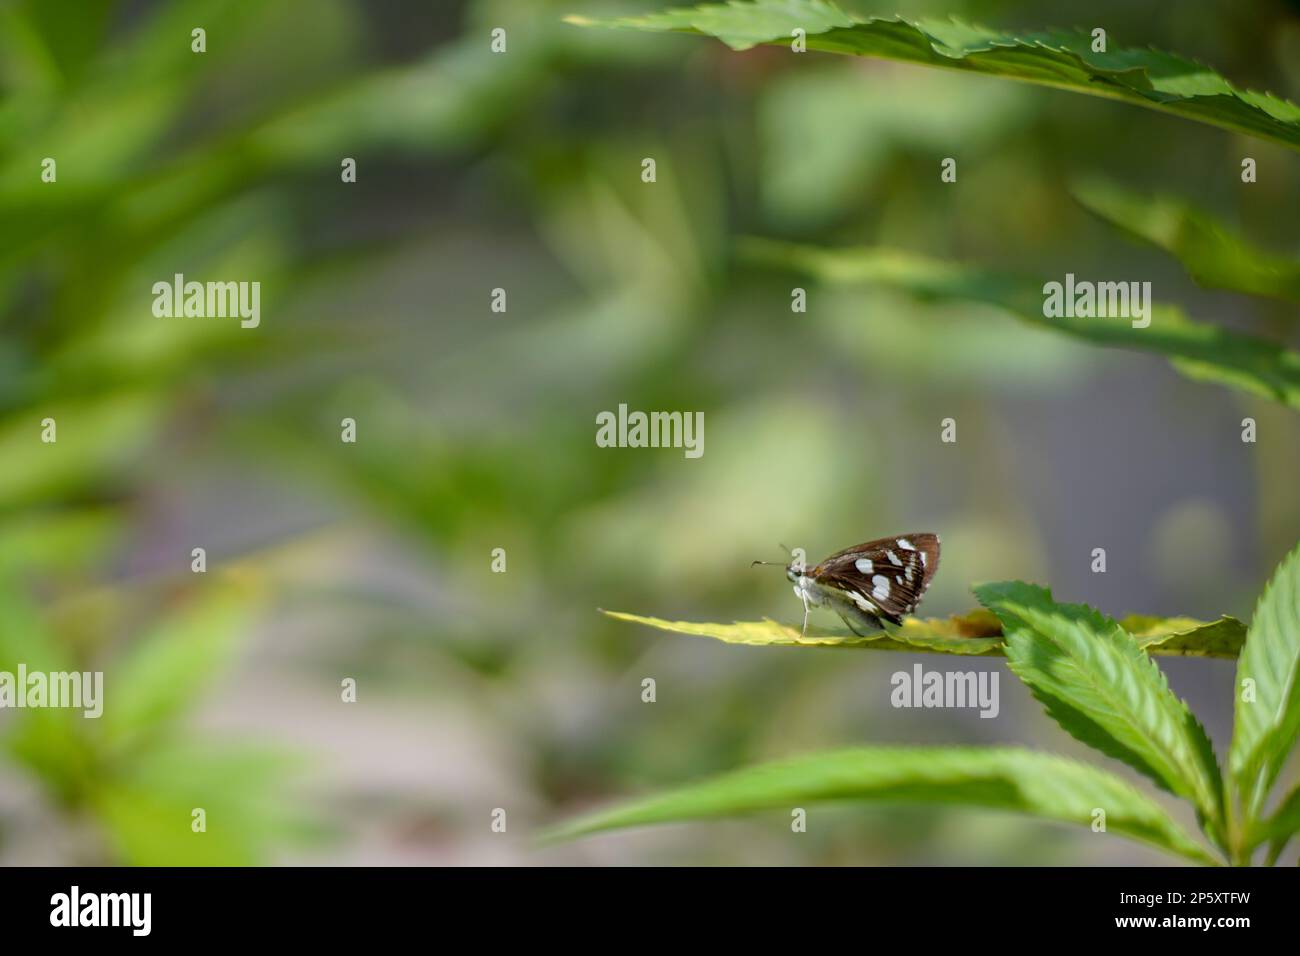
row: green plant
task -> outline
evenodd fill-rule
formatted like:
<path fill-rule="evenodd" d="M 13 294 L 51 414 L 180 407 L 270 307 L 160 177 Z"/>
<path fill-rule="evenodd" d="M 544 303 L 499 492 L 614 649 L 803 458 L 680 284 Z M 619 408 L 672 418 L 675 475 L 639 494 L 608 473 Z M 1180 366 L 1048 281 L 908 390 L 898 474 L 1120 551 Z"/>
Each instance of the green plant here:
<path fill-rule="evenodd" d="M 1212 69 L 1179 56 L 1150 49 L 1096 48 L 1095 38 L 1082 31 L 1055 30 L 1015 35 L 951 19 L 857 18 L 825 0 L 758 0 L 669 10 L 648 16 L 599 21 L 571 16 L 572 24 L 641 30 L 686 32 L 715 37 L 737 51 L 760 45 L 790 45 L 797 30 L 803 32 L 808 50 L 903 61 L 925 66 L 983 74 L 1114 99 L 1269 140 L 1300 151 L 1300 106 L 1270 94 L 1241 90 Z M 1014 277 L 883 247 L 835 249 L 751 238 L 739 250 L 743 258 L 760 265 L 787 268 L 830 284 L 872 284 L 896 288 L 924 300 L 976 302 L 996 306 L 1021 320 L 1097 344 L 1161 353 L 1188 377 L 1223 384 L 1300 408 L 1300 354 L 1267 338 L 1196 322 L 1174 305 L 1156 304 L 1149 327 L 1134 328 L 1126 321 L 1093 319 L 1086 323 L 1044 316 L 1041 279 Z M 1300 261 L 1261 250 L 1184 201 L 1166 197 L 1148 198 L 1093 178 L 1075 185 L 1074 199 L 1098 217 L 1173 254 L 1201 285 L 1292 301 L 1300 294 Z"/>
<path fill-rule="evenodd" d="M 304 437 L 333 385 L 299 381 L 246 417 L 231 399 L 288 355 L 299 362 L 380 338 L 373 331 L 293 330 L 295 308 L 343 282 L 358 289 L 386 263 L 408 256 L 418 233 L 409 225 L 377 242 L 357 231 L 341 244 L 300 241 L 318 230 L 298 219 L 305 205 L 344 220 L 354 209 L 341 192 L 336 203 L 298 202 L 320 187 L 323 157 L 372 156 L 377 164 L 483 148 L 523 105 L 522 92 L 538 90 L 557 36 L 576 32 L 551 21 L 512 57 L 498 58 L 469 38 L 428 46 L 401 63 L 371 57 L 365 5 L 342 0 L 287 0 L 273 6 L 184 0 L 133 11 L 124 3 L 71 0 L 56 5 L 24 2 L 0 5 L 0 200 L 7 226 L 0 238 L 0 659 L 0 669 L 103 671 L 108 705 L 99 720 L 59 710 L 0 711 L 0 773 L 45 804 L 0 802 L 0 859 L 46 810 L 69 833 L 87 836 L 56 848 L 94 864 L 233 865 L 269 862 L 291 839 L 319 829 L 294 786 L 306 754 L 266 739 L 243 742 L 194 731 L 193 717 L 270 610 L 266 595 L 223 580 L 230 567 L 265 582 L 275 571 L 260 562 L 288 533 L 254 544 L 232 541 L 208 576 L 190 574 L 188 545 L 123 575 L 151 545 L 140 518 L 186 481 L 177 465 L 200 456 L 248 462 L 249 434 L 279 452 L 280 444 L 311 449 L 313 473 L 349 476 L 351 466 Z M 181 269 L 262 280 L 280 318 L 251 336 L 214 323 L 163 322 L 151 316 L 141 290 Z M 201 56 L 191 52 L 191 30 L 201 23 L 217 41 Z M 41 421 L 57 420 L 58 442 L 39 442 Z M 207 835 L 192 832 L 191 811 L 207 810 Z M 280 585 L 277 601 L 320 604 Z M 42 158 L 57 158 L 57 179 L 42 180 Z M 339 182 L 337 159 L 330 160 L 324 180 Z M 388 479 L 411 463 L 387 461 Z"/>
<path fill-rule="evenodd" d="M 1300 106 L 1267 93 L 1240 90 L 1210 67 L 1155 49 L 1095 48 L 1094 37 L 1081 31 L 1052 30 L 1025 34 L 1005 33 L 953 19 L 858 18 L 826 0 L 756 0 L 674 9 L 655 14 L 604 21 L 570 16 L 570 23 L 658 31 L 679 31 L 713 36 L 737 51 L 764 44 L 790 45 L 797 29 L 805 34 L 807 50 L 898 60 L 928 66 L 985 74 L 1121 101 L 1269 139 L 1300 150 Z"/>
<path fill-rule="evenodd" d="M 752 238 L 741 245 L 741 253 L 756 264 L 789 269 L 831 285 L 857 286 L 870 285 L 894 288 L 929 302 L 968 302 L 993 306 L 1021 321 L 1097 345 L 1152 352 L 1165 356 L 1179 372 L 1193 379 L 1218 383 L 1300 409 L 1300 353 L 1268 340 L 1192 320 L 1177 306 L 1153 302 L 1151 326 L 1137 329 L 1125 318 L 1092 318 L 1086 322 L 1044 315 L 1042 289 L 1036 280 L 935 259 L 895 249 L 868 247 L 831 249 Z"/>
<path fill-rule="evenodd" d="M 1260 600 L 1249 629 L 1231 617 L 1211 622 L 1131 616 L 1115 621 L 1086 606 L 1058 603 L 1047 589 L 1015 581 L 975 587 L 982 609 L 945 620 L 912 618 L 867 638 L 839 630 L 815 630 L 802 639 L 798 628 L 768 620 L 727 624 L 677 622 L 612 612 L 612 617 L 731 643 L 892 650 L 1007 657 L 1010 667 L 1064 730 L 1190 804 L 1209 847 L 1190 837 L 1163 807 L 1111 772 L 1060 757 L 1011 748 L 864 748 L 803 756 L 738 771 L 577 819 L 549 832 L 552 840 L 655 822 L 725 816 L 822 800 L 944 804 L 1003 809 L 1085 825 L 1103 808 L 1109 828 L 1197 862 L 1248 864 L 1267 843 L 1266 860 L 1274 863 L 1300 825 L 1300 790 L 1272 801 L 1279 774 L 1300 730 L 1300 555 L 1297 550 L 1284 561 Z M 1300 106 L 1268 94 L 1243 91 L 1210 68 L 1168 53 L 1108 46 L 1083 32 L 1007 33 L 948 19 L 859 18 L 824 0 L 758 0 L 717 4 L 608 21 L 569 18 L 574 24 L 711 35 L 735 50 L 803 41 L 809 51 L 880 58 L 1010 79 L 1129 103 L 1300 149 Z M 1111 320 L 1069 321 L 1045 315 L 1042 282 L 881 246 L 831 248 L 755 237 L 739 244 L 739 260 L 763 267 L 788 269 L 833 285 L 868 284 L 896 289 L 920 300 L 990 305 L 1024 321 L 1100 345 L 1152 351 L 1167 357 L 1180 372 L 1300 408 L 1300 354 L 1268 338 L 1195 321 L 1173 305 L 1156 305 L 1148 328 Z M 1288 301 L 1296 297 L 1297 262 L 1264 251 L 1183 200 L 1148 198 L 1093 178 L 1076 183 L 1073 197 L 1092 214 L 1173 255 L 1201 285 Z M 1170 689 L 1153 655 L 1238 657 L 1235 730 L 1225 774 L 1199 721 Z"/>
<path fill-rule="evenodd" d="M 643 824 L 722 816 L 824 800 L 854 800 L 879 803 L 929 803 L 1003 809 L 1088 826 L 1103 809 L 1108 828 L 1196 862 L 1249 865 L 1257 848 L 1268 842 L 1267 862 L 1274 862 L 1300 827 L 1300 788 L 1268 810 L 1270 792 L 1300 732 L 1300 550 L 1285 558 L 1260 598 L 1243 643 L 1240 623 L 1229 617 L 1209 624 L 1133 616 L 1117 622 L 1089 607 L 1056 602 L 1047 589 L 1015 581 L 975 586 L 974 591 L 985 610 L 944 621 L 907 620 L 873 638 L 849 638 L 836 631 L 814 631 L 806 645 L 1006 655 L 1010 667 L 1062 728 L 1082 742 L 1127 765 L 1191 805 L 1211 850 L 1189 836 L 1159 804 L 1106 770 L 1056 756 L 1015 748 L 866 748 L 809 755 L 745 769 L 580 818 L 550 832 L 555 840 Z M 1149 653 L 1230 656 L 1238 652 L 1235 725 L 1226 776 L 1220 769 L 1207 734 L 1184 701 L 1175 696 Z M 769 621 L 726 625 L 693 625 L 634 618 L 661 628 L 747 643 L 800 644 L 797 629 Z"/>
<path fill-rule="evenodd" d="M 288 781 L 302 761 L 286 749 L 195 732 L 185 718 L 243 646 L 243 636 L 267 596 L 251 579 L 231 574 L 212 586 L 180 588 L 169 595 L 170 608 L 104 675 L 105 694 L 113 701 L 96 720 L 69 709 L 28 709 L 17 712 L 0 741 L 0 756 L 41 784 L 68 825 L 91 825 L 97 835 L 93 850 L 83 850 L 84 862 L 142 865 L 245 865 L 265 862 L 273 845 L 316 829 L 296 808 Z M 125 613 L 117 593 L 105 591 L 39 614 L 5 576 L 0 576 L 0 671 L 93 671 L 104 667 L 101 647 L 105 620 Z M 206 830 L 197 834 L 190 829 L 195 808 L 204 810 Z M 68 646 L 69 631 L 91 646 Z M 64 633 L 55 634 L 50 618 L 57 619 Z"/>
<path fill-rule="evenodd" d="M 1184 199 L 1172 196 L 1147 197 L 1093 176 L 1076 184 L 1072 194 L 1082 206 L 1102 219 L 1174 256 L 1199 285 L 1300 303 L 1300 260 L 1270 253 L 1231 231 L 1212 216 Z"/>

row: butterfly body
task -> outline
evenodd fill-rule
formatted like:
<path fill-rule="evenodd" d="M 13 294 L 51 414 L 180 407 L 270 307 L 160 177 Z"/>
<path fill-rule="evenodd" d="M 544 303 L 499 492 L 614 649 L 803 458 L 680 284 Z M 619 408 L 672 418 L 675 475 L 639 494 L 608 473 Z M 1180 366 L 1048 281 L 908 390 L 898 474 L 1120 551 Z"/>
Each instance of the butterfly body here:
<path fill-rule="evenodd" d="M 914 611 L 938 568 L 940 543 L 937 534 L 914 533 L 900 536 L 873 540 L 835 553 L 809 570 L 798 559 L 786 567 L 787 576 L 805 607 L 804 632 L 810 607 L 828 607 L 836 611 L 854 633 L 861 635 L 882 628 L 885 621 L 898 625 L 904 616 Z"/>
<path fill-rule="evenodd" d="M 794 594 L 805 602 L 805 607 L 826 607 L 835 610 L 855 633 L 862 635 L 869 631 L 881 629 L 880 618 L 864 610 L 850 597 L 850 593 L 836 588 L 824 586 L 818 583 L 811 573 L 800 573 L 792 569 L 787 569 L 787 575 L 794 584 Z"/>

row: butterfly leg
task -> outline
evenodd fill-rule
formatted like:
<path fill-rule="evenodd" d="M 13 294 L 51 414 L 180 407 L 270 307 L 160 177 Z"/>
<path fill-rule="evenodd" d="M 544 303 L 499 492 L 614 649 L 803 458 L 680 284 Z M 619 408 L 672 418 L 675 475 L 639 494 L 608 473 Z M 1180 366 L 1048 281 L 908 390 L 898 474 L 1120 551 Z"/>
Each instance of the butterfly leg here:
<path fill-rule="evenodd" d="M 803 626 L 800 641 L 806 636 L 807 625 L 809 616 L 809 606 L 806 593 L 801 595 L 803 601 L 805 614 L 804 615 Z"/>
<path fill-rule="evenodd" d="M 847 604 L 837 606 L 836 610 L 849 628 L 856 635 L 866 637 L 870 632 L 883 630 L 881 622 L 876 616 L 869 614 L 854 606 Z"/>

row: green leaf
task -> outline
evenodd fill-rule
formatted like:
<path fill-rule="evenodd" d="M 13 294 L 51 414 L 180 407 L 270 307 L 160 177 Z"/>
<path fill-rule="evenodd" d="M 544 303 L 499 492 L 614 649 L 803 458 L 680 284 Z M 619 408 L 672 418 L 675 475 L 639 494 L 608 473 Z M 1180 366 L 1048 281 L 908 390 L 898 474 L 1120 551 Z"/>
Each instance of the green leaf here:
<path fill-rule="evenodd" d="M 0 579 L 15 573 L 44 574 L 54 570 L 64 573 L 85 573 L 105 560 L 119 544 L 129 518 L 110 506 L 92 505 L 81 507 L 67 507 L 57 510 L 23 510 L 0 522 Z"/>
<path fill-rule="evenodd" d="M 1055 603 L 1047 589 L 1016 581 L 975 586 L 974 590 L 981 603 L 999 616 L 1006 634 L 1009 665 L 1066 731 L 1085 743 L 1129 764 L 1172 792 L 1191 801 L 1216 833 L 1223 830 L 1222 780 L 1208 736 L 1185 704 L 1170 691 L 1162 671 L 1119 625 L 1087 606 Z"/>
<path fill-rule="evenodd" d="M 826 282 L 841 284 L 876 284 L 899 289 L 926 300 L 976 302 L 995 306 L 1030 324 L 1050 328 L 1095 344 L 1154 352 L 1167 356 L 1179 371 L 1194 379 L 1212 381 L 1278 401 L 1300 410 L 1300 354 L 1277 344 L 1191 320 L 1175 306 L 1151 304 L 1150 326 L 1136 329 L 1127 318 L 1058 318 L 1043 316 L 1044 295 L 1041 281 L 1005 275 L 890 249 L 868 247 L 829 249 L 752 238 L 741 246 L 742 255 L 756 264 L 782 266 Z"/>
<path fill-rule="evenodd" d="M 1173 822 L 1159 805 L 1111 773 L 1057 756 L 1012 748 L 912 748 L 868 747 L 802 756 L 740 770 L 592 814 L 556 827 L 545 836 L 550 840 L 569 839 L 600 831 L 659 823 L 729 816 L 768 809 L 785 810 L 812 802 L 853 800 L 887 804 L 942 804 L 1015 811 L 1038 817 L 1090 826 L 1097 808 L 1105 811 L 1107 832 L 1119 832 L 1203 863 L 1214 863 L 1213 857 Z"/>
<path fill-rule="evenodd" d="M 1237 674 L 1234 734 L 1229 754 L 1229 769 L 1242 797 L 1248 825 L 1259 813 L 1268 792 L 1300 732 L 1300 546 L 1283 560 L 1258 602 L 1238 664 Z M 1253 681 L 1253 701 L 1244 700 L 1245 681 Z"/>
<path fill-rule="evenodd" d="M 85 718 L 82 711 L 69 708 L 30 708 L 15 712 L 0 723 L 4 733 L 4 749 L 15 765 L 25 768 L 64 803 L 73 803 L 87 789 L 95 771 L 95 757 L 83 733 L 85 726 L 96 722 Z M 19 585 L 8 573 L 0 571 L 0 670 L 13 674 L 22 663 L 29 672 L 66 671 L 80 669 L 67 647 L 63 646 L 45 618 L 28 599 Z"/>
<path fill-rule="evenodd" d="M 1106 52 L 1093 52 L 1089 32 L 1056 30 L 1018 34 L 997 31 L 951 19 L 858 18 L 823 0 L 759 0 L 753 3 L 714 4 L 606 21 L 569 17 L 571 23 L 655 31 L 681 31 L 716 37 L 736 51 L 762 44 L 791 44 L 794 29 L 805 30 L 808 50 L 883 58 L 1003 77 L 1123 101 L 1300 148 L 1300 106 L 1270 94 L 1239 90 L 1209 67 L 1158 50 L 1108 47 Z"/>
<path fill-rule="evenodd" d="M 93 400 L 81 401 L 55 400 L 44 403 L 39 410 L 29 409 L 0 419 L 0 460 L 6 464 L 0 471 L 0 509 L 17 509 L 89 487 L 102 489 L 106 483 L 138 466 L 140 453 L 160 425 L 165 410 L 161 396 L 141 391 L 98 396 Z M 55 419 L 57 442 L 41 442 L 44 418 Z"/>
<path fill-rule="evenodd" d="M 863 637 L 843 628 L 828 628 L 811 625 L 806 635 L 802 635 L 800 626 L 769 620 L 726 624 L 673 621 L 621 612 L 602 611 L 609 617 L 671 632 L 712 638 L 726 643 L 759 646 L 784 646 L 818 648 L 864 648 L 877 650 L 924 651 L 971 656 L 1000 656 L 1006 654 L 1000 621 L 989 611 L 979 609 L 946 618 L 905 618 L 900 628 L 886 625 L 886 630 Z M 1135 640 L 1149 654 L 1186 656 L 1235 657 L 1244 639 L 1244 625 L 1229 616 L 1208 624 L 1188 618 L 1160 618 L 1134 615 L 1124 620 L 1142 628 Z"/>
<path fill-rule="evenodd" d="M 900 628 L 887 625 L 888 630 L 860 636 L 845 628 L 810 627 L 807 635 L 801 635 L 801 626 L 782 624 L 772 620 L 719 624 L 667 621 L 662 619 L 618 612 L 602 611 L 615 619 L 645 624 L 662 630 L 714 638 L 728 643 L 753 645 L 924 651 L 969 655 L 998 654 L 1002 638 L 987 636 L 988 621 L 979 612 L 946 620 L 906 618 Z"/>
<path fill-rule="evenodd" d="M 19 664 L 25 664 L 29 671 L 61 671 L 70 669 L 71 657 L 59 643 L 45 620 L 25 594 L 19 580 L 11 571 L 5 570 L 0 574 L 0 671 L 15 672 Z"/>
<path fill-rule="evenodd" d="M 1189 618 L 1162 618 L 1143 615 L 1130 615 L 1120 620 L 1120 626 L 1134 638 L 1140 647 L 1148 653 L 1161 655 L 1236 658 L 1245 642 L 1246 628 L 1242 622 L 1230 616 L 1224 616 L 1213 622 L 1202 622 Z"/>
<path fill-rule="evenodd" d="M 1251 821 L 1247 828 L 1246 849 L 1250 851 L 1266 841 L 1270 842 L 1267 864 L 1273 865 L 1289 841 L 1300 829 L 1300 787 L 1296 787 L 1268 819 Z"/>
<path fill-rule="evenodd" d="M 287 788 L 288 777 L 302 767 L 299 756 L 255 745 L 237 745 L 204 741 L 153 749 L 116 776 L 102 782 L 91 796 L 92 806 L 118 859 L 130 866 L 235 866 L 265 864 L 275 845 L 300 839 L 313 829 L 313 823 L 302 816 L 301 804 Z M 206 812 L 206 831 L 194 833 L 192 811 L 199 807 Z"/>
<path fill-rule="evenodd" d="M 1151 197 L 1128 191 L 1105 181 L 1091 180 L 1077 184 L 1072 191 L 1081 205 L 1097 216 L 1162 249 L 1177 258 L 1194 280 L 1202 286 L 1300 302 L 1300 260 L 1292 257 L 1274 256 L 1234 234 L 1209 214 L 1178 198 L 1161 196 Z"/>
<path fill-rule="evenodd" d="M 163 621 L 130 652 L 124 661 L 105 672 L 105 695 L 112 705 L 106 707 L 97 727 L 110 747 L 131 747 L 145 737 L 155 737 L 196 703 L 203 690 L 230 661 L 248 632 L 258 591 L 251 582 L 232 577 L 216 585 L 211 591 L 198 595 Z"/>

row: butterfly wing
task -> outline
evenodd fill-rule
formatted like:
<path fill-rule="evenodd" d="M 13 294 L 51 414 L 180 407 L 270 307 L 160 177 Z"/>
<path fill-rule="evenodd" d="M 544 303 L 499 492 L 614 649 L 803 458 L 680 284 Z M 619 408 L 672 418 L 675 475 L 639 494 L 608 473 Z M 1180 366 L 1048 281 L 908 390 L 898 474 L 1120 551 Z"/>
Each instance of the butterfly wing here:
<path fill-rule="evenodd" d="M 840 591 L 861 610 L 899 624 L 903 616 L 914 612 L 938 568 L 940 548 L 939 536 L 929 533 L 916 533 L 875 540 L 849 548 L 828 557 L 809 572 L 819 585 Z"/>

